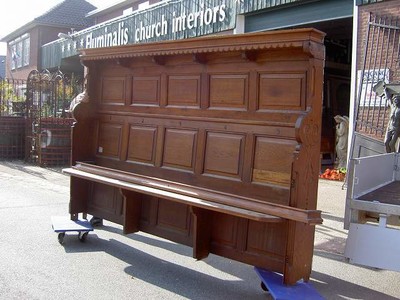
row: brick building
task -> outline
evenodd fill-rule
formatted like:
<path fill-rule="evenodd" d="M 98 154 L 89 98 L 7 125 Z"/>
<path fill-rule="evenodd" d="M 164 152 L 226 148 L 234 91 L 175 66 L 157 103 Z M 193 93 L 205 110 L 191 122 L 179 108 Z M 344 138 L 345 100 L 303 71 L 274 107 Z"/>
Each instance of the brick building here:
<path fill-rule="evenodd" d="M 7 43 L 6 78 L 25 79 L 32 70 L 38 70 L 42 69 L 41 60 L 41 46 L 58 38 L 58 33 L 67 33 L 76 30 L 78 31 L 93 24 L 93 18 L 85 16 L 88 12 L 93 11 L 96 7 L 84 0 L 65 0 L 42 15 L 36 18 L 32 21 L 17 29 L 3 37 L 1 41 Z"/>
<path fill-rule="evenodd" d="M 354 135 L 350 141 L 351 145 L 352 157 L 360 157 L 383 153 L 386 151 L 383 144 L 390 108 L 386 100 L 378 96 L 372 91 L 372 87 L 380 80 L 390 83 L 400 83 L 399 46 L 400 24 L 400 0 L 374 0 L 356 1 L 357 6 L 354 15 L 357 34 L 353 57 L 353 71 L 352 80 L 354 87 L 354 94 L 350 101 L 351 110 L 354 114 Z"/>

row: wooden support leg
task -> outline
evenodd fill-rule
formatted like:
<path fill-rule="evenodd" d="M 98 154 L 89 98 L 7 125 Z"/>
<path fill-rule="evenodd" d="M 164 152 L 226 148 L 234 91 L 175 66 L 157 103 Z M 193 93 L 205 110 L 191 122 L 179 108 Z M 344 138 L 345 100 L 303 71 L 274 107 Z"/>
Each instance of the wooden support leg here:
<path fill-rule="evenodd" d="M 195 207 L 190 207 L 193 214 L 193 257 L 200 260 L 208 256 L 210 251 L 211 231 L 212 226 L 211 221 L 211 215 L 210 211 L 201 208 Z"/>
<path fill-rule="evenodd" d="M 124 198 L 124 204 L 123 212 L 124 216 L 123 227 L 123 234 L 127 234 L 136 232 L 140 230 L 140 220 L 142 205 L 142 195 L 139 193 L 127 190 L 121 189 L 120 191 Z"/>
<path fill-rule="evenodd" d="M 78 220 L 78 214 L 81 213 L 87 214 L 87 202 L 89 198 L 90 182 L 76 177 L 71 177 L 70 181 L 71 179 L 70 187 L 71 185 L 70 196 L 69 210 L 72 220 Z"/>
<path fill-rule="evenodd" d="M 289 221 L 288 242 L 286 252 L 286 256 L 284 272 L 284 283 L 291 286 L 301 279 L 302 279 L 306 282 L 308 281 L 311 273 L 311 265 L 313 253 L 313 248 L 314 234 L 315 230 L 314 227 L 306 224 L 294 221 Z"/>

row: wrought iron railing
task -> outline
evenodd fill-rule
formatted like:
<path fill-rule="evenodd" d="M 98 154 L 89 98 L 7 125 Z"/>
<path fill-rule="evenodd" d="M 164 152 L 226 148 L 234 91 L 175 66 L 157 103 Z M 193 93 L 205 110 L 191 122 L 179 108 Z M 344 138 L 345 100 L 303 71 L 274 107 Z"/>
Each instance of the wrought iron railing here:
<path fill-rule="evenodd" d="M 358 73 L 358 89 L 356 110 L 356 131 L 381 141 L 385 134 L 389 111 L 387 100 L 383 97 L 378 96 L 373 91 L 373 87 L 380 81 L 388 82 L 400 82 L 400 70 L 399 59 L 400 47 L 399 43 L 400 29 L 400 18 L 396 16 L 380 16 L 371 13 L 366 30 L 366 34 L 364 48 L 364 52 L 361 57 L 362 65 Z"/>
<path fill-rule="evenodd" d="M 30 73 L 27 80 L 4 79 L 0 78 L 0 159 L 24 159 L 30 162 L 37 163 L 42 166 L 68 165 L 70 160 L 70 132 L 73 120 L 68 111 L 70 103 L 74 97 L 83 90 L 83 78 L 74 75 L 66 76 L 60 72 L 52 73 L 46 70 L 41 72 L 35 70 Z"/>
<path fill-rule="evenodd" d="M 35 162 L 42 166 L 68 165 L 70 161 L 71 137 L 71 128 L 73 121 L 72 117 L 68 111 L 70 103 L 74 97 L 82 91 L 83 85 L 83 79 L 74 75 L 66 76 L 60 72 L 52 73 L 45 70 L 44 72 L 33 71 L 29 74 L 27 82 L 27 138 L 26 159 L 30 161 Z"/>

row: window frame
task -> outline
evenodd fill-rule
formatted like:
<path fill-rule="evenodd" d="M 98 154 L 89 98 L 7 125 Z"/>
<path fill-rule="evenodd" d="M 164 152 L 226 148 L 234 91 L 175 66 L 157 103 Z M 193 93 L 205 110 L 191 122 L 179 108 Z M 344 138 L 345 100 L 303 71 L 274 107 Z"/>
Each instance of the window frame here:
<path fill-rule="evenodd" d="M 26 34 L 20 36 L 9 43 L 9 46 L 11 50 L 11 70 L 17 70 L 30 65 L 30 34 L 28 33 L 24 33 Z"/>

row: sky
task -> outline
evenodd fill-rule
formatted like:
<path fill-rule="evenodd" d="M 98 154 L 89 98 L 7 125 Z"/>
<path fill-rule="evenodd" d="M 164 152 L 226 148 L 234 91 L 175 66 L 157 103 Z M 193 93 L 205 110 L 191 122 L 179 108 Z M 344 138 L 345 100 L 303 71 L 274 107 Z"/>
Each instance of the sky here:
<path fill-rule="evenodd" d="M 0 39 L 39 16 L 46 12 L 56 5 L 62 2 L 64 0 L 14 0 L 10 1 L 6 1 L 2 2 L 0 13 Z M 115 3 L 121 2 L 121 0 L 86 0 L 86 1 L 99 8 L 108 6 Z M 6 55 L 6 43 L 0 43 L 0 55 Z"/>

